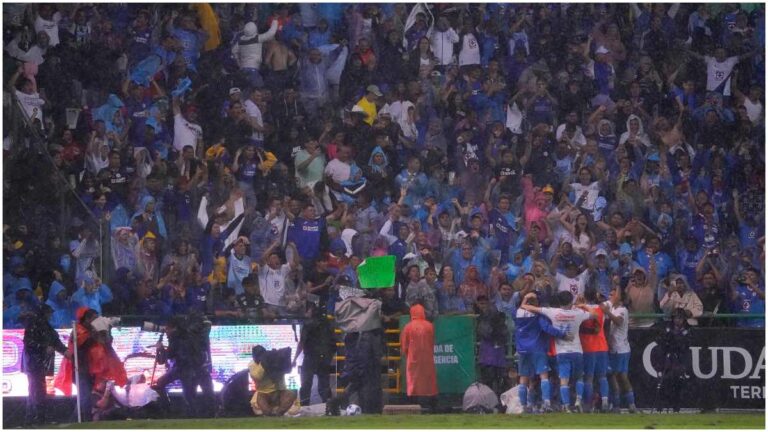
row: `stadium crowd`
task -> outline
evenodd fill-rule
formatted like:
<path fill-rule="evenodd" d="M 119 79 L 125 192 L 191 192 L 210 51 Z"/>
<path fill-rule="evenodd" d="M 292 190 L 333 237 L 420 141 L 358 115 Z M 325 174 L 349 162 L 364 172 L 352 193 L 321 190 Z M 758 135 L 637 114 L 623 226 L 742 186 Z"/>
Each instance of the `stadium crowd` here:
<path fill-rule="evenodd" d="M 397 317 L 419 303 L 429 321 L 443 314 L 479 313 L 480 363 L 492 375 L 504 366 L 522 299 L 535 292 L 542 307 L 567 291 L 575 303 L 611 301 L 612 290 L 628 307 L 630 327 L 652 327 L 658 319 L 651 314 L 683 309 L 689 325 L 764 327 L 764 318 L 714 319 L 715 314 L 764 314 L 764 5 L 756 4 L 343 4 L 10 4 L 4 5 L 4 126 L 3 328 L 24 328 L 23 317 L 43 302 L 51 307 L 53 327 L 68 327 L 82 305 L 107 316 L 138 315 L 161 317 L 198 312 L 214 315 L 219 323 L 305 317 L 308 302 L 333 312 L 339 284 L 357 286 L 356 267 L 369 256 L 395 255 L 397 283 L 380 292 L 385 324 L 396 327 Z"/>
<path fill-rule="evenodd" d="M 536 289 L 544 302 L 559 290 L 581 295 L 592 289 L 605 299 L 614 285 L 625 290 L 632 314 L 687 309 L 691 324 L 724 324 L 701 317 L 704 313 L 763 313 L 764 7 L 733 4 L 575 5 L 478 4 L 463 6 L 300 4 L 216 5 L 17 5 L 4 7 L 5 83 L 30 122 L 18 135 L 5 126 L 4 328 L 18 327 L 24 311 L 43 301 L 54 309 L 53 325 L 68 325 L 78 305 L 113 315 L 168 315 L 201 310 L 225 319 L 301 316 L 306 300 L 333 305 L 333 280 L 344 274 L 356 283 L 355 267 L 368 256 L 396 255 L 398 283 L 389 297 L 393 316 L 418 301 L 429 316 L 470 311 L 481 296 L 510 317 L 525 290 Z M 762 320 L 738 319 L 734 325 L 762 326 Z M 655 320 L 637 318 L 632 325 L 649 326 Z"/>

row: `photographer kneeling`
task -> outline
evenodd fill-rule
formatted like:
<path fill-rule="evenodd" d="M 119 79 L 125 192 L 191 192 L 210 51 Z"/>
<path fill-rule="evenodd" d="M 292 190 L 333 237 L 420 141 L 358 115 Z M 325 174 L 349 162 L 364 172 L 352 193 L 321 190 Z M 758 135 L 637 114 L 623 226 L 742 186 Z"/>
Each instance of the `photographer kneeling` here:
<path fill-rule="evenodd" d="M 251 400 L 251 405 L 256 415 L 273 416 L 283 416 L 293 405 L 297 397 L 295 392 L 287 389 L 283 378 L 291 369 L 291 352 L 290 348 L 268 351 L 263 346 L 257 345 L 252 348 L 252 360 L 249 364 L 249 374 L 256 384 L 256 392 Z"/>

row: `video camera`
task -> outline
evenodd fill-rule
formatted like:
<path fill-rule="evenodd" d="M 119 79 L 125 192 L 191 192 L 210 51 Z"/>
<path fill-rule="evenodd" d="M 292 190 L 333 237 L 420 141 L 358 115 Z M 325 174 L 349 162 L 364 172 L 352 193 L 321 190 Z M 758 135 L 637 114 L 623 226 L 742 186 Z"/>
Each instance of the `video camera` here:
<path fill-rule="evenodd" d="M 142 325 L 142 331 L 149 332 L 165 332 L 167 327 L 159 325 L 155 323 L 147 321 L 144 321 Z"/>

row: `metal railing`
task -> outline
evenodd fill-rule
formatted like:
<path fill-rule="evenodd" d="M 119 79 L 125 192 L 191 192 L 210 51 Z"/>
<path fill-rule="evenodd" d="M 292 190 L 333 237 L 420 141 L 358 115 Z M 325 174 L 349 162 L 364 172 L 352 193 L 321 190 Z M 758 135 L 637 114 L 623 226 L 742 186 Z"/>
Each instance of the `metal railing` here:
<path fill-rule="evenodd" d="M 75 198 L 74 202 L 78 204 L 89 218 L 99 226 L 99 243 L 104 251 L 104 226 L 79 195 L 64 173 L 58 168 L 48 150 L 47 137 L 42 136 L 39 130 L 34 126 L 14 91 L 9 92 L 11 101 L 9 116 L 11 131 L 10 135 L 12 142 L 10 161 L 14 161 L 23 156 L 21 146 L 25 138 L 29 138 L 31 149 L 44 156 L 51 170 L 63 186 L 66 193 L 62 194 L 60 203 L 59 236 L 64 239 L 69 220 L 72 210 L 69 206 L 70 201 L 65 198 L 67 192 Z M 99 276 L 104 279 L 104 261 L 107 257 L 100 253 L 99 260 Z M 107 236 L 110 230 L 107 229 Z"/>
<path fill-rule="evenodd" d="M 289 317 L 274 319 L 231 318 L 230 317 L 219 319 L 214 315 L 209 314 L 205 316 L 215 325 L 219 321 L 225 321 L 218 325 L 238 325 L 261 324 L 299 324 L 303 322 L 304 318 Z M 709 318 L 714 319 L 765 319 L 765 314 L 716 313 L 707 312 L 696 318 L 699 319 Z M 150 321 L 154 322 L 161 321 L 168 318 L 168 316 L 131 314 L 129 315 L 120 315 L 122 326 L 126 326 L 131 323 L 136 323 L 140 326 L 143 321 Z M 663 313 L 630 313 L 629 318 L 647 318 L 668 319 L 671 315 Z M 333 319 L 332 315 L 328 315 L 329 319 Z M 338 329 L 336 333 L 341 333 Z"/>

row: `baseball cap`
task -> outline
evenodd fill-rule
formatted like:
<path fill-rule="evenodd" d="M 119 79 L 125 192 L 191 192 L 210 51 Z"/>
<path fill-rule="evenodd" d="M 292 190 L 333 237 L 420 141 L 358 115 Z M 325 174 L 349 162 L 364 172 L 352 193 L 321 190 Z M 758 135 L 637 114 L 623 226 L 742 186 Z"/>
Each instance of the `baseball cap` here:
<path fill-rule="evenodd" d="M 554 190 L 552 186 L 548 184 L 542 189 L 543 194 L 544 193 L 549 193 L 554 194 Z"/>
<path fill-rule="evenodd" d="M 232 87 L 234 88 L 230 88 L 229 93 L 230 97 L 232 95 L 241 93 L 241 89 L 237 87 Z"/>
<path fill-rule="evenodd" d="M 378 86 L 374 85 L 369 85 L 366 89 L 367 92 L 375 94 L 375 95 L 380 97 L 384 95 L 383 94 L 380 90 Z"/>
<path fill-rule="evenodd" d="M 632 253 L 632 249 L 630 245 L 626 243 L 623 243 L 620 247 L 620 254 L 623 255 L 631 255 Z"/>
<path fill-rule="evenodd" d="M 598 256 L 607 256 L 607 253 L 605 249 L 598 249 L 595 254 L 596 258 Z"/>
<path fill-rule="evenodd" d="M 600 45 L 596 51 L 596 54 L 606 54 L 610 53 L 610 50 L 604 46 Z"/>

